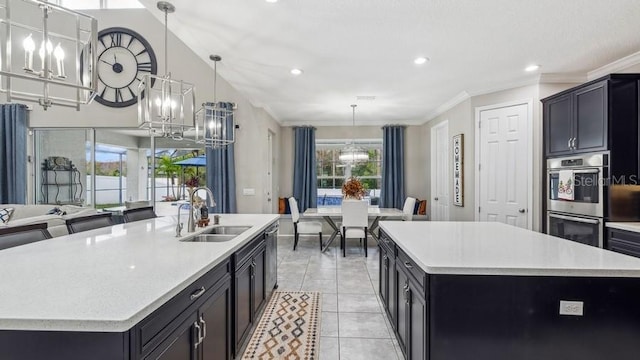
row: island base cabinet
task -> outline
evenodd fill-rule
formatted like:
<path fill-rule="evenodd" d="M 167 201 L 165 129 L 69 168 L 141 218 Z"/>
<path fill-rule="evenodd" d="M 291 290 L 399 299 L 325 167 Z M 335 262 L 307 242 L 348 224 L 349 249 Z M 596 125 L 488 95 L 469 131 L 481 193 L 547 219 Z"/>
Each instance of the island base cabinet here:
<path fill-rule="evenodd" d="M 72 360 L 76 359 L 107 360 L 129 359 L 128 354 L 128 333 L 105 333 L 83 332 L 25 331 L 0 331 L 0 360 L 34 360 L 38 359 L 49 360 Z M 127 353 L 123 353 L 123 349 L 127 349 Z"/>
<path fill-rule="evenodd" d="M 428 343 L 427 322 L 427 310 L 425 297 L 423 288 L 417 285 L 405 271 L 403 263 L 397 263 L 396 270 L 396 275 L 397 285 L 395 293 L 397 308 L 397 322 L 396 331 L 399 345 L 406 359 L 411 360 L 423 360 L 428 359 L 427 348 Z"/>
<path fill-rule="evenodd" d="M 193 313 L 188 316 L 162 344 L 148 355 L 143 358 L 146 360 L 197 360 L 197 351 L 198 335 L 195 330 L 195 326 L 200 326 L 198 320 L 197 313 Z"/>
<path fill-rule="evenodd" d="M 390 321 L 394 330 L 396 329 L 396 303 L 395 282 L 396 284 L 395 275 L 395 265 L 394 256 L 388 249 L 383 246 L 380 246 L 380 259 L 379 290 L 379 294 L 386 311 L 391 321 Z"/>

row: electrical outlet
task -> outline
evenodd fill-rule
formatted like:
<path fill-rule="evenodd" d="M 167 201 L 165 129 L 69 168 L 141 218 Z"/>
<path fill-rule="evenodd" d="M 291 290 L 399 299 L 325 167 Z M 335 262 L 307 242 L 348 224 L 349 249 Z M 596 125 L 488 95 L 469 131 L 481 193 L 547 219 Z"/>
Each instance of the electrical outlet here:
<path fill-rule="evenodd" d="M 568 301 L 560 300 L 559 315 L 580 316 L 584 316 L 584 303 L 581 301 Z"/>

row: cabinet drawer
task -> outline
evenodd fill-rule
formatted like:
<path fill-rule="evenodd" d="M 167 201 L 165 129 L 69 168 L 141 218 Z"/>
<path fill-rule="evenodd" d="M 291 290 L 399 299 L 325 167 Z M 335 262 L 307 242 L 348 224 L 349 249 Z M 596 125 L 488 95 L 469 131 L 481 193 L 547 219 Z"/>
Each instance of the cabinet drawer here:
<path fill-rule="evenodd" d="M 235 264 L 234 268 L 236 269 L 242 266 L 244 262 L 246 262 L 260 246 L 265 244 L 265 240 L 263 234 L 260 234 L 253 239 L 234 254 L 235 258 Z"/>
<path fill-rule="evenodd" d="M 397 256 L 396 267 L 402 267 L 412 276 L 413 280 L 417 281 L 418 285 L 420 286 L 423 293 L 425 288 L 426 282 L 426 275 L 424 271 L 399 248 L 397 248 Z"/>
<path fill-rule="evenodd" d="M 230 278 L 230 261 L 227 259 L 194 282 L 153 313 L 139 323 L 135 329 L 135 333 L 137 348 L 139 354 L 145 354 L 152 350 L 162 342 L 174 329 L 169 325 L 183 312 L 206 298 L 205 293 L 213 289 L 215 284 L 222 280 Z"/>
<path fill-rule="evenodd" d="M 384 231 L 380 231 L 380 240 L 379 244 L 384 247 L 387 252 L 388 252 L 390 256 L 395 256 L 395 243 L 390 238 Z"/>
<path fill-rule="evenodd" d="M 640 234 L 634 232 L 622 230 L 615 229 L 609 228 L 609 239 L 614 240 L 620 240 L 634 244 L 640 245 Z"/>
<path fill-rule="evenodd" d="M 609 250 L 628 255 L 636 257 L 640 257 L 640 244 L 624 241 L 625 240 L 609 239 Z"/>

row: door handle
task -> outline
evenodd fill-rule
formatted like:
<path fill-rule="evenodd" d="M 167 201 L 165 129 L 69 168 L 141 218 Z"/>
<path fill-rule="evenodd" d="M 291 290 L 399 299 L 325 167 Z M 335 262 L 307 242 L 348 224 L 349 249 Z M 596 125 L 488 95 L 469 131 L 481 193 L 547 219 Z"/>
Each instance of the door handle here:
<path fill-rule="evenodd" d="M 519 213 L 524 213 L 527 211 L 524 209 L 519 209 L 519 211 L 518 209 Z"/>

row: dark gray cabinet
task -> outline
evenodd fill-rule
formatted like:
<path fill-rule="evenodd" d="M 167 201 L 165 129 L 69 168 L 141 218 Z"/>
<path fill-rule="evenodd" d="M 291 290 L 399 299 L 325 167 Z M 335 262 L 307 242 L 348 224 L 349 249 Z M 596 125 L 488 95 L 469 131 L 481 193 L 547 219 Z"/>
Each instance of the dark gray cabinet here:
<path fill-rule="evenodd" d="M 608 228 L 608 249 L 620 253 L 636 257 L 640 257 L 640 233 L 623 230 L 612 228 Z"/>
<path fill-rule="evenodd" d="M 199 309 L 199 318 L 204 327 L 202 328 L 203 338 L 200 348 L 201 354 L 200 358 L 204 360 L 227 360 L 231 358 L 231 305 L 232 297 L 230 281 L 226 281 L 223 285 L 216 290 L 212 294 Z"/>
<path fill-rule="evenodd" d="M 262 235 L 253 240 L 247 245 L 236 253 L 234 285 L 234 331 L 233 354 L 237 357 L 245 342 L 252 327 L 257 319 L 257 316 L 266 302 L 266 248 L 264 236 Z"/>
<path fill-rule="evenodd" d="M 571 153 L 571 140 L 573 136 L 572 107 L 572 97 L 570 93 L 552 100 L 544 104 L 545 135 L 546 137 L 547 155 L 562 155 Z"/>
<path fill-rule="evenodd" d="M 428 359 L 428 331 L 427 282 L 427 275 L 400 249 L 396 247 L 394 243 L 385 233 L 381 231 L 380 240 L 380 275 L 379 280 L 380 296 L 396 335 L 400 347 L 407 360 L 421 360 Z"/>

